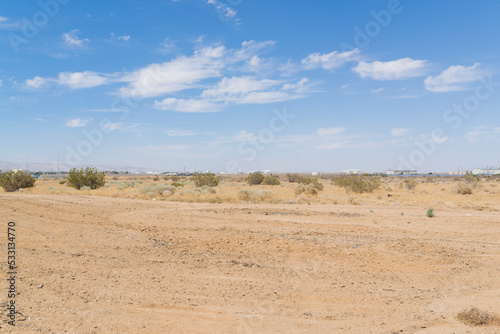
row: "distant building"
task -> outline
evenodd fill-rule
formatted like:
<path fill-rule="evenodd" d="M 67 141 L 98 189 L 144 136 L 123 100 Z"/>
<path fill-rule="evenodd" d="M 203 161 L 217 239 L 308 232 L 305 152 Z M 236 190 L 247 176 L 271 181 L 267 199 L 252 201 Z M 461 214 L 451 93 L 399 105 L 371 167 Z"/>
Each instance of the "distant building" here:
<path fill-rule="evenodd" d="M 500 168 L 498 167 L 489 167 L 485 168 L 477 168 L 473 169 L 471 173 L 474 175 L 500 175 Z"/>
<path fill-rule="evenodd" d="M 385 174 L 390 176 L 393 175 L 415 175 L 417 174 L 417 170 L 387 170 L 385 173 Z"/>
<path fill-rule="evenodd" d="M 321 174 L 318 172 L 312 172 L 312 174 L 311 172 L 312 176 L 318 176 Z"/>
<path fill-rule="evenodd" d="M 450 172 L 449 175 L 465 175 L 469 172 L 467 171 L 452 171 L 454 172 Z"/>
<path fill-rule="evenodd" d="M 341 173 L 350 174 L 362 174 L 362 171 L 358 169 L 348 169 L 346 170 L 345 170 Z"/>

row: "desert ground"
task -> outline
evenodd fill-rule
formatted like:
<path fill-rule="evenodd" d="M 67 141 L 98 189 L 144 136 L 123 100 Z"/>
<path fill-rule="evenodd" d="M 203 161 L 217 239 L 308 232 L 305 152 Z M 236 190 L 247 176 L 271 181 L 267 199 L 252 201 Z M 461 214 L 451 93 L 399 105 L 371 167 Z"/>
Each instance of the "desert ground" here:
<path fill-rule="evenodd" d="M 499 322 L 481 326 L 468 326 L 455 318 L 460 311 L 473 306 L 498 317 L 500 312 L 500 178 L 483 179 L 470 196 L 457 194 L 454 190 L 459 180 L 452 178 L 418 178 L 414 189 L 404 188 L 401 178 L 384 178 L 381 188 L 372 193 L 350 194 L 326 180 L 320 180 L 325 188 L 317 195 L 306 196 L 294 194 L 295 184 L 284 182 L 279 186 L 248 186 L 239 178 L 225 180 L 212 191 L 196 191 L 190 180 L 184 180 L 183 190 L 157 194 L 154 187 L 172 184 L 171 180 L 149 176 L 107 176 L 108 186 L 95 190 L 75 190 L 67 187 L 61 178 L 40 178 L 34 188 L 12 193 L 0 192 L 0 257 L 3 269 L 1 278 L 2 332 L 9 333 L 453 333 L 500 333 Z M 7 325 L 7 224 L 15 221 L 17 274 L 16 327 Z M 243 199 L 237 196 L 240 189 L 257 191 L 256 196 Z M 435 218 L 425 215 L 433 207 Z"/>

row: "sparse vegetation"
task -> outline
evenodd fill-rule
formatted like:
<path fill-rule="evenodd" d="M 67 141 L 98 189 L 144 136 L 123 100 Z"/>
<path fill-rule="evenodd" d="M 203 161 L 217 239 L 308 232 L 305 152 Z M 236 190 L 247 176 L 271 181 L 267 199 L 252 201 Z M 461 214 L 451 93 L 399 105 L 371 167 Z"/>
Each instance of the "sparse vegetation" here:
<path fill-rule="evenodd" d="M 15 191 L 19 189 L 29 188 L 35 186 L 36 178 L 26 171 L 10 171 L 1 173 L 0 176 L 0 187 L 4 188 L 5 192 L 11 192 Z"/>
<path fill-rule="evenodd" d="M 460 183 L 455 187 L 454 188 L 454 192 L 458 194 L 465 195 L 469 195 L 473 193 L 473 187 L 470 185 L 466 183 Z"/>
<path fill-rule="evenodd" d="M 496 317 L 489 313 L 485 311 L 480 310 L 475 307 L 471 307 L 470 309 L 464 310 L 457 314 L 456 318 L 461 322 L 468 325 L 475 326 L 486 325 L 496 321 Z"/>
<path fill-rule="evenodd" d="M 214 187 L 218 185 L 220 181 L 220 178 L 218 177 L 213 173 L 208 172 L 206 173 L 196 173 L 192 178 L 195 183 L 196 187 L 201 187 L 205 186 Z"/>
<path fill-rule="evenodd" d="M 414 190 L 416 187 L 418 183 L 418 181 L 414 179 L 407 179 L 406 181 L 405 179 L 403 183 L 405 188 L 409 190 Z"/>
<path fill-rule="evenodd" d="M 106 182 L 105 179 L 105 172 L 98 172 L 97 168 L 93 168 L 87 167 L 88 168 L 77 170 L 79 169 L 73 168 L 71 169 L 68 176 L 67 185 L 74 188 L 79 190 L 83 187 L 88 187 L 91 189 L 96 189 L 104 186 Z"/>
<path fill-rule="evenodd" d="M 273 192 L 268 191 L 264 189 L 240 189 L 238 192 L 238 197 L 239 199 L 244 201 L 261 202 L 265 200 L 269 199 L 273 196 Z"/>
<path fill-rule="evenodd" d="M 262 184 L 267 185 L 280 185 L 281 183 L 278 177 L 279 176 L 272 175 L 268 175 L 270 176 L 266 176 L 262 182 Z"/>
<path fill-rule="evenodd" d="M 361 193 L 368 192 L 372 192 L 380 187 L 381 183 L 380 178 L 375 176 L 365 175 L 356 175 L 344 175 L 333 177 L 332 181 L 336 185 L 345 188 L 347 192 Z"/>
<path fill-rule="evenodd" d="M 295 173 L 288 173 L 287 172 L 286 177 L 288 181 L 288 182 L 292 183 L 294 182 L 298 182 L 300 178 L 299 174 Z"/>
<path fill-rule="evenodd" d="M 253 172 L 249 174 L 249 175 L 246 179 L 246 180 L 249 184 L 250 185 L 261 185 L 265 178 L 262 173 L 258 172 Z"/>

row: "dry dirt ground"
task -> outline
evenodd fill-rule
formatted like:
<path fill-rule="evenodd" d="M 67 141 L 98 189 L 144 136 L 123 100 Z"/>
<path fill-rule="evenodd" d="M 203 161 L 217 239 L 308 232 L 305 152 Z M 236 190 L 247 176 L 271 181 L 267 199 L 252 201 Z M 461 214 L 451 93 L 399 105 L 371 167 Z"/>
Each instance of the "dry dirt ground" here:
<path fill-rule="evenodd" d="M 436 218 L 426 218 L 424 206 L 397 204 L 374 205 L 223 204 L 185 203 L 77 195 L 0 193 L 0 258 L 2 269 L 0 303 L 7 303 L 7 225 L 10 220 L 16 223 L 17 296 L 16 303 L 18 312 L 15 329 L 3 322 L 1 331 L 11 333 L 500 333 L 499 325 L 471 327 L 456 321 L 455 314 L 471 305 L 492 313 L 500 314 L 500 214 L 497 210 L 477 211 L 461 208 L 446 208 L 436 211 Z M 2 322 L 7 318 L 3 306 Z"/>

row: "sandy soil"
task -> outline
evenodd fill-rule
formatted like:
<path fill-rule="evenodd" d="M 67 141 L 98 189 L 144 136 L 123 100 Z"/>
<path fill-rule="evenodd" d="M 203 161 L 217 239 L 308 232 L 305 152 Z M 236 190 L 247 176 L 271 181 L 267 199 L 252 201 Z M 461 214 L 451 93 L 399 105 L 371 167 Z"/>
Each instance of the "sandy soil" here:
<path fill-rule="evenodd" d="M 0 303 L 7 302 L 7 223 L 15 220 L 18 268 L 16 301 L 18 312 L 16 329 L 3 323 L 1 331 L 14 333 L 500 333 L 500 326 L 469 327 L 457 321 L 454 315 L 470 305 L 496 314 L 500 313 L 500 217 L 498 211 L 477 211 L 461 208 L 440 209 L 432 219 L 425 216 L 426 207 L 393 203 L 379 206 L 344 205 L 203 204 L 73 195 L 0 193 L 0 256 L 2 267 Z"/>

